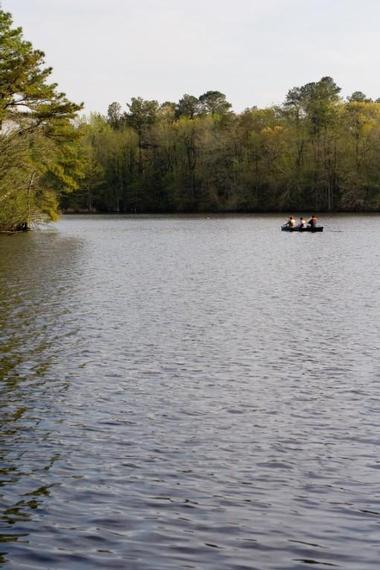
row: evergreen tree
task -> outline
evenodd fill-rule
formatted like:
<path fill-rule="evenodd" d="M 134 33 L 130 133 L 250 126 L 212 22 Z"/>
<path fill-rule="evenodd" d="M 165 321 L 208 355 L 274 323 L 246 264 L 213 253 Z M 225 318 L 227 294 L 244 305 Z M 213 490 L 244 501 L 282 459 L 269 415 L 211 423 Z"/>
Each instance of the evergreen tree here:
<path fill-rule="evenodd" d="M 51 73 L 51 68 L 45 66 L 44 53 L 33 48 L 31 43 L 23 39 L 22 28 L 14 27 L 10 14 L 0 9 L 0 146 L 3 154 L 0 163 L 0 229 L 10 229 L 25 228 L 38 219 L 56 217 L 58 204 L 56 196 L 61 191 L 75 188 L 77 184 L 77 177 L 81 175 L 79 147 L 78 142 L 79 131 L 73 126 L 72 121 L 81 107 L 69 101 L 64 94 L 58 91 L 56 84 L 47 82 Z"/>

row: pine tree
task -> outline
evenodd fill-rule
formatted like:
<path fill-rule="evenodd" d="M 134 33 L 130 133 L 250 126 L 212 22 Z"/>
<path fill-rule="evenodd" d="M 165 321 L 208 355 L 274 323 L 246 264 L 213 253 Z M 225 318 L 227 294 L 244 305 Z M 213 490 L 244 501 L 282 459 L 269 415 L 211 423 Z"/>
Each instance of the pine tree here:
<path fill-rule="evenodd" d="M 0 145 L 2 157 L 0 161 L 0 230 L 10 230 L 28 227 L 34 220 L 55 217 L 57 208 L 56 192 L 76 187 L 76 178 L 81 174 L 80 157 L 75 150 L 78 146 L 78 130 L 74 128 L 72 121 L 82 106 L 70 102 L 65 95 L 57 90 L 57 84 L 48 82 L 52 69 L 45 66 L 45 57 L 42 51 L 34 49 L 31 43 L 24 39 L 21 27 L 14 27 L 11 15 L 0 9 Z"/>

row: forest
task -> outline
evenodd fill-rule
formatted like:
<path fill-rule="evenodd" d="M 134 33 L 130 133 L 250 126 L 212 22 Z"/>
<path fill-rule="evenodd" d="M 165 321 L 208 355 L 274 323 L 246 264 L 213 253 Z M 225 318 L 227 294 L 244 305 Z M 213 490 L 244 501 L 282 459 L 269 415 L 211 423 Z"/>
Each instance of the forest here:
<path fill-rule="evenodd" d="M 253 106 L 239 113 L 234 112 L 224 93 L 210 90 L 198 96 L 186 94 L 177 102 L 163 102 L 134 97 L 123 106 L 117 102 L 110 103 L 106 114 L 81 115 L 82 106 L 69 101 L 49 79 L 52 70 L 45 66 L 45 55 L 23 39 L 22 28 L 15 28 L 10 14 L 0 10 L 0 231 L 25 229 L 40 221 L 56 219 L 59 211 L 70 212 L 168 213 L 185 212 L 362 211 L 380 211 L 380 100 L 372 100 L 359 90 L 344 99 L 339 85 L 329 76 L 289 90 L 281 104 L 263 108 Z"/>
<path fill-rule="evenodd" d="M 318 81 L 290 89 L 282 105 L 260 109 L 254 106 L 240 113 L 234 113 L 224 94 L 217 91 L 209 91 L 198 97 L 186 94 L 176 103 L 132 98 L 124 110 L 116 101 L 109 106 L 107 116 L 93 115 L 82 123 L 84 148 L 88 166 L 80 191 L 65 198 L 62 203 L 67 208 L 114 212 L 258 212 L 300 210 L 331 211 L 374 211 L 380 208 L 380 102 L 370 100 L 359 90 L 345 100 L 340 95 L 341 90 L 329 76 Z"/>

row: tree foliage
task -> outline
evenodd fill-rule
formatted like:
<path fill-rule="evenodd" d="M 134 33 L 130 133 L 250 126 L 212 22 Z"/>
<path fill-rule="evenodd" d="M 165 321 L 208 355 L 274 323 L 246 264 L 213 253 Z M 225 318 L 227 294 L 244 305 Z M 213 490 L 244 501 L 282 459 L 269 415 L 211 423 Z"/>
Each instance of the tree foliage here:
<path fill-rule="evenodd" d="M 42 219 L 54 219 L 57 214 L 58 203 L 57 194 L 65 190 L 75 189 L 82 173 L 80 164 L 81 148 L 79 143 L 80 131 L 72 122 L 81 107 L 70 102 L 63 93 L 59 92 L 56 84 L 47 82 L 51 73 L 51 68 L 46 67 L 43 52 L 33 49 L 31 43 L 24 40 L 21 28 L 13 27 L 12 18 L 10 14 L 0 9 L 0 207 L 0 230 L 9 230 L 28 227 L 34 221 Z"/>
<path fill-rule="evenodd" d="M 289 90 L 283 105 L 262 109 L 252 107 L 239 114 L 233 113 L 225 95 L 217 91 L 209 91 L 198 97 L 186 93 L 177 103 L 167 102 L 160 106 L 157 101 L 133 98 L 124 112 L 119 104 L 113 103 L 106 118 L 100 115 L 90 118 L 86 126 L 85 147 L 92 157 L 83 193 L 69 196 L 64 205 L 76 209 L 86 209 L 89 205 L 88 193 L 91 186 L 91 210 L 128 212 L 269 211 L 296 209 L 335 211 L 379 210 L 380 206 L 380 103 L 371 101 L 362 92 L 355 92 L 345 101 L 340 95 L 341 90 L 330 76 Z"/>
<path fill-rule="evenodd" d="M 63 209 L 116 212 L 159 212 L 315 210 L 373 211 L 380 210 L 380 100 L 373 101 L 360 91 L 356 91 L 344 101 L 341 90 L 330 76 L 290 89 L 283 104 L 262 109 L 251 107 L 240 113 L 234 113 L 224 94 L 219 91 L 207 91 L 199 96 L 184 94 L 178 102 L 149 100 L 134 96 L 124 108 L 117 102 L 110 103 L 106 117 L 96 114 L 79 122 L 73 121 L 81 107 L 70 102 L 49 79 L 52 70 L 45 66 L 44 54 L 24 40 L 21 29 L 13 26 L 11 15 L 0 9 L 0 230 L 23 228 L 40 219 L 55 219 L 59 201 Z"/>

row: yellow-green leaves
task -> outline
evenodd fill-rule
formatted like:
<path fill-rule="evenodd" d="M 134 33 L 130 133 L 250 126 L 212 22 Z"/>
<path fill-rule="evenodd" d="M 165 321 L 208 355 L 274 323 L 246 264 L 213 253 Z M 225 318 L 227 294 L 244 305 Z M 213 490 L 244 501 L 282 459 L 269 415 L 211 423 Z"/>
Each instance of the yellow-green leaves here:
<path fill-rule="evenodd" d="M 48 81 L 52 69 L 45 66 L 44 53 L 33 48 L 30 42 L 24 40 L 21 28 L 13 28 L 11 15 L 0 9 L 0 147 L 1 151 L 0 166 L 0 229 L 16 229 L 39 219 L 54 219 L 57 214 L 57 203 L 56 193 L 66 189 L 75 188 L 80 175 L 78 131 L 71 123 L 81 106 L 70 102 L 63 93 L 57 92 L 57 85 Z"/>

